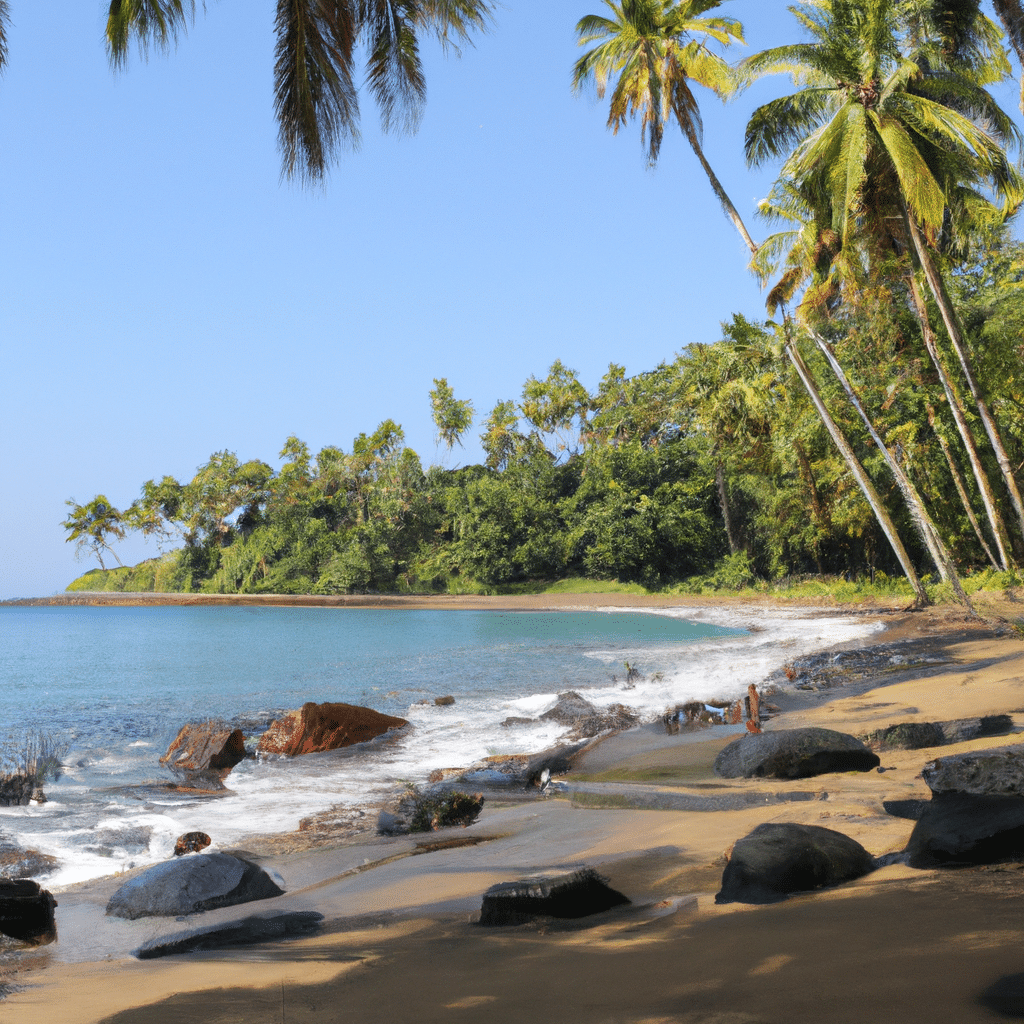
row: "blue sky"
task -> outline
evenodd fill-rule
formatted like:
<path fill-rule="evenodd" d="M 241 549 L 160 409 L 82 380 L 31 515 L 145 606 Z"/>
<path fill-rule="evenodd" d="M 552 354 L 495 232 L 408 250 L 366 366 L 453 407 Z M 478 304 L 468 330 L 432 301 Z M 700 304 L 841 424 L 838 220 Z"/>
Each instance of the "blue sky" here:
<path fill-rule="evenodd" d="M 646 169 L 636 126 L 615 136 L 605 128 L 606 108 L 592 96 L 574 97 L 569 84 L 578 17 L 602 9 L 597 0 L 505 0 L 493 30 L 455 60 L 425 47 L 429 102 L 417 136 L 381 136 L 370 99 L 363 100 L 363 147 L 343 157 L 322 189 L 282 183 L 272 111 L 273 5 L 269 0 L 213 0 L 174 54 L 132 61 L 127 73 L 112 75 L 103 52 L 104 5 L 98 0 L 52 5 L 13 0 L 9 67 L 0 85 L 0 292 L 2 472 L 0 598 L 51 594 L 96 564 L 64 541 L 65 498 L 87 501 L 98 492 L 124 508 L 148 478 L 171 474 L 185 481 L 218 449 L 271 462 L 291 433 L 316 450 L 329 443 L 350 450 L 353 437 L 393 417 L 426 464 L 439 461 L 426 397 L 434 377 L 447 377 L 457 396 L 473 400 L 479 425 L 497 400 L 519 397 L 523 382 L 561 358 L 592 389 L 613 360 L 633 374 L 653 367 L 690 343 L 715 341 L 732 312 L 763 316 L 761 293 L 745 270 L 745 253 L 682 138 L 667 137 L 657 170 Z M 707 156 L 757 238 L 764 232 L 751 215 L 771 178 L 745 169 L 742 132 L 750 110 L 786 86 L 780 81 L 763 83 L 727 106 L 702 96 Z M 749 52 L 797 38 L 796 24 L 776 0 L 731 0 L 722 10 L 744 22 Z M 156 553 L 139 540 L 118 546 L 126 564 Z M 476 424 L 457 462 L 479 460 Z"/>

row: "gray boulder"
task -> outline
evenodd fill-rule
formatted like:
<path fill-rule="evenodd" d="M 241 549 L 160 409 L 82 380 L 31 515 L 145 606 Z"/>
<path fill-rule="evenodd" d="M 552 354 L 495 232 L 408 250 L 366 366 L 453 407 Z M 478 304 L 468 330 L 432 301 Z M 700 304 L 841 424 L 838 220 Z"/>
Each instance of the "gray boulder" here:
<path fill-rule="evenodd" d="M 497 884 L 487 889 L 482 902 L 480 924 L 486 926 L 497 926 L 521 924 L 541 917 L 576 919 L 599 913 L 617 906 L 630 903 L 628 898 L 608 886 L 606 881 L 590 867 L 567 875 L 534 878 Z"/>
<path fill-rule="evenodd" d="M 921 774 L 934 795 L 925 805 L 906 846 L 910 866 L 921 868 L 993 863 L 1024 860 L 1024 746 L 1013 745 L 940 758 L 927 764 Z"/>
<path fill-rule="evenodd" d="M 714 774 L 724 778 L 739 778 L 766 777 L 786 779 L 805 778 L 833 772 L 868 771 L 880 765 L 880 758 L 852 735 L 821 728 L 800 728 L 745 735 L 723 748 L 714 762 Z"/>
<path fill-rule="evenodd" d="M 155 865 L 126 882 L 111 897 L 105 910 L 108 915 L 131 919 L 149 916 L 178 916 L 275 897 L 284 893 L 258 865 L 227 854 L 217 853 L 178 858 Z"/>
<path fill-rule="evenodd" d="M 177 937 L 151 940 L 134 952 L 138 959 L 149 959 L 204 950 L 250 945 L 297 936 L 310 934 L 318 929 L 324 915 L 314 911 L 292 911 L 275 914 L 255 915 L 224 925 L 199 929 Z"/>
<path fill-rule="evenodd" d="M 962 742 L 980 737 L 1001 735 L 1010 732 L 1013 726 L 1013 720 L 1008 714 L 987 716 L 939 722 L 898 723 L 870 733 L 866 738 L 867 742 L 882 750 L 903 749 L 916 749 Z"/>
<path fill-rule="evenodd" d="M 721 891 L 714 897 L 717 904 L 736 902 L 758 904 L 779 902 L 792 893 L 834 886 L 870 873 L 877 866 L 874 858 L 856 841 L 838 832 L 821 827 L 791 823 L 764 823 L 734 845 L 723 875 Z"/>
<path fill-rule="evenodd" d="M 572 736 L 576 738 L 593 737 L 602 732 L 629 728 L 639 723 L 639 715 L 621 704 L 614 704 L 602 710 L 574 691 L 568 691 L 558 695 L 557 704 L 540 716 L 541 720 L 554 721 L 570 728 Z"/>

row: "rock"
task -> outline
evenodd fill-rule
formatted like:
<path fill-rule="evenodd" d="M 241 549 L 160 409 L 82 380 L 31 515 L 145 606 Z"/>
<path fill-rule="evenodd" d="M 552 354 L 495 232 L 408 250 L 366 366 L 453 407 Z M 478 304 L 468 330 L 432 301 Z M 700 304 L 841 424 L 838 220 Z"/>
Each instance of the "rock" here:
<path fill-rule="evenodd" d="M 329 703 L 317 704 L 308 701 L 303 707 L 272 723 L 259 741 L 258 752 L 265 754 L 281 754 L 292 756 L 335 749 L 371 740 L 391 730 L 404 727 L 408 723 L 404 719 L 379 713 L 370 709 L 342 703 Z"/>
<path fill-rule="evenodd" d="M 907 844 L 908 863 L 914 868 L 972 865 L 1024 860 L 1024 797 L 999 795 L 981 795 L 973 793 L 944 792 L 935 794 L 924 807 Z"/>
<path fill-rule="evenodd" d="M 527 786 L 536 786 L 545 770 L 549 773 L 549 777 L 563 775 L 572 769 L 574 756 L 588 744 L 585 739 L 568 745 L 557 745 L 530 756 L 523 770 L 523 778 Z"/>
<path fill-rule="evenodd" d="M 314 911 L 290 911 L 276 914 L 256 915 L 224 925 L 200 929 L 177 938 L 151 940 L 135 951 L 135 956 L 141 960 L 205 950 L 248 945 L 314 933 L 318 928 L 325 915 Z"/>
<path fill-rule="evenodd" d="M 853 736 L 831 730 L 818 728 L 802 728 L 744 735 L 726 746 L 714 761 L 714 774 L 724 778 L 771 777 L 789 779 L 804 778 L 833 772 L 868 771 L 880 765 L 880 759 Z"/>
<path fill-rule="evenodd" d="M 501 726 L 507 728 L 519 726 L 535 724 L 535 720 L 530 718 L 523 717 L 511 716 L 502 721 Z"/>
<path fill-rule="evenodd" d="M 0 933 L 34 946 L 49 944 L 55 941 L 57 936 L 54 913 L 57 902 L 49 892 L 41 888 L 37 882 L 26 879 L 10 880 L 0 878 Z"/>
<path fill-rule="evenodd" d="M 994 715 L 982 717 L 930 723 L 901 723 L 877 730 L 866 737 L 867 742 L 877 749 L 917 749 L 961 742 L 979 737 L 1000 735 L 1009 732 L 1014 725 L 1010 715 Z"/>
<path fill-rule="evenodd" d="M 883 800 L 882 805 L 887 814 L 892 816 L 916 821 L 920 819 L 929 801 L 918 799 L 906 799 L 904 800 Z"/>
<path fill-rule="evenodd" d="M 49 874 L 60 865 L 56 857 L 31 849 L 22 848 L 8 839 L 0 839 L 0 876 L 9 879 L 22 879 Z"/>
<path fill-rule="evenodd" d="M 624 895 L 609 887 L 606 881 L 592 869 L 588 868 L 570 874 L 551 877 L 541 877 L 496 884 L 488 889 L 483 898 L 479 923 L 484 926 L 516 925 L 542 917 L 576 919 L 595 914 L 630 902 Z"/>
<path fill-rule="evenodd" d="M 876 869 L 875 860 L 859 843 L 841 833 L 821 827 L 791 823 L 764 823 L 735 844 L 723 874 L 721 891 L 714 897 L 717 904 L 736 902 L 755 904 L 780 902 L 792 893 L 834 886 L 862 876 Z"/>
<path fill-rule="evenodd" d="M 211 770 L 229 770 L 245 758 L 244 738 L 241 729 L 232 729 L 227 723 L 211 719 L 207 721 L 188 723 L 183 726 L 165 754 L 160 759 L 160 763 L 174 769 L 189 772 L 201 772 Z"/>
<path fill-rule="evenodd" d="M 184 834 L 177 839 L 174 846 L 173 855 L 177 857 L 192 853 L 197 853 L 211 845 L 211 837 L 206 833 L 199 831 L 193 831 Z"/>
<path fill-rule="evenodd" d="M 91 837 L 93 841 L 85 847 L 86 851 L 102 856 L 112 857 L 116 854 L 139 854 L 149 850 L 152 828 L 144 825 L 125 825 L 117 828 L 103 828 L 93 830 Z"/>
<path fill-rule="evenodd" d="M 126 882 L 110 898 L 106 910 L 107 915 L 131 919 L 147 916 L 177 916 L 274 897 L 284 893 L 258 865 L 230 855 L 218 853 L 175 859 L 157 864 Z"/>
<path fill-rule="evenodd" d="M 24 774 L 14 773 L 0 776 L 0 806 L 27 806 L 31 801 L 36 785 L 36 778 Z"/>
<path fill-rule="evenodd" d="M 450 695 L 436 697 L 433 703 L 437 706 L 449 706 L 455 704 L 455 698 Z"/>
<path fill-rule="evenodd" d="M 639 723 L 640 718 L 638 714 L 619 703 L 611 705 L 606 710 L 601 710 L 574 691 L 568 691 L 559 695 L 556 705 L 540 716 L 541 720 L 553 721 L 569 727 L 574 738 L 592 737 L 603 732 L 629 728 Z"/>
<path fill-rule="evenodd" d="M 1024 973 L 1012 975 L 1004 975 L 985 990 L 978 998 L 979 1002 L 998 1014 L 1005 1017 L 1016 1018 L 1024 1018 Z"/>
<path fill-rule="evenodd" d="M 442 828 L 458 826 L 467 827 L 476 821 L 485 802 L 482 794 L 470 794 L 457 790 L 449 790 L 439 787 L 424 791 L 409 789 L 397 803 L 380 811 L 377 824 L 378 833 L 385 835 L 403 835 L 411 833 L 435 831 Z"/>
<path fill-rule="evenodd" d="M 1024 797 L 1024 743 L 986 749 L 938 758 L 926 764 L 922 772 L 924 780 L 933 793 L 951 792 Z"/>

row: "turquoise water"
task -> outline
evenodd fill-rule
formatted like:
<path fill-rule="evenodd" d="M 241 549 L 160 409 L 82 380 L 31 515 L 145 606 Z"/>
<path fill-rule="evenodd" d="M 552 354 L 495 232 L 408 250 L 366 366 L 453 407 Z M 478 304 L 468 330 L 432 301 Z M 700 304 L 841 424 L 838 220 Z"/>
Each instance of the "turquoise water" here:
<path fill-rule="evenodd" d="M 72 743 L 60 779 L 47 785 L 47 803 L 0 810 L 0 836 L 59 858 L 60 866 L 46 881 L 49 888 L 167 858 L 177 835 L 193 830 L 207 831 L 221 848 L 245 842 L 245 836 L 294 830 L 305 816 L 332 809 L 356 818 L 409 782 L 422 783 L 433 769 L 469 766 L 485 756 L 538 751 L 559 741 L 564 729 L 539 717 L 565 689 L 575 689 L 600 707 L 623 702 L 651 721 L 672 704 L 693 699 L 734 699 L 793 657 L 872 631 L 862 621 L 755 609 L 675 609 L 653 614 L 619 611 L 574 613 L 243 607 L 66 608 L 0 606 L 0 741 L 37 728 L 66 735 Z M 211 799 L 186 798 L 165 788 L 172 776 L 158 761 L 183 723 L 216 716 L 238 723 L 252 740 L 273 716 L 308 701 L 340 701 L 364 705 L 408 719 L 409 727 L 385 743 L 298 758 L 246 760 L 227 776 L 229 794 Z M 635 685 L 624 680 L 626 660 L 644 675 Z M 432 698 L 452 694 L 455 705 L 438 708 Z M 531 719 L 529 726 L 503 727 L 507 718 Z"/>

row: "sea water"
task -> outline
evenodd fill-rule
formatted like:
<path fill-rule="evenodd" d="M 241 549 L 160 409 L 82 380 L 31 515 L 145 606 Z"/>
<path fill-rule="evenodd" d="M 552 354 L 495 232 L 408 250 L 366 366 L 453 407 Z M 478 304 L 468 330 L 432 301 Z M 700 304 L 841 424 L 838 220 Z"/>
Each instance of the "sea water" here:
<path fill-rule="evenodd" d="M 0 739 L 15 745 L 36 729 L 70 740 L 61 777 L 46 785 L 47 803 L 0 809 L 0 837 L 55 856 L 61 865 L 46 881 L 51 888 L 166 858 L 178 834 L 196 829 L 210 833 L 222 848 L 242 843 L 248 835 L 292 831 L 303 818 L 334 806 L 371 804 L 404 783 L 422 783 L 434 769 L 466 766 L 485 756 L 537 751 L 557 742 L 565 728 L 551 722 L 505 727 L 507 717 L 536 719 L 567 689 L 577 690 L 598 707 L 623 702 L 651 720 L 676 703 L 694 699 L 735 699 L 793 657 L 868 634 L 876 627 L 857 619 L 775 610 L 660 609 L 656 611 L 527 612 L 268 607 L 0 607 Z M 246 760 L 228 775 L 228 794 L 199 800 L 167 789 L 172 777 L 158 762 L 183 723 L 212 717 L 238 721 L 253 734 L 274 717 L 307 701 L 351 702 L 405 718 L 411 724 L 397 739 L 303 758 Z M 638 669 L 642 679 L 626 681 L 626 662 Z M 451 694 L 455 704 L 437 707 L 432 698 Z"/>

